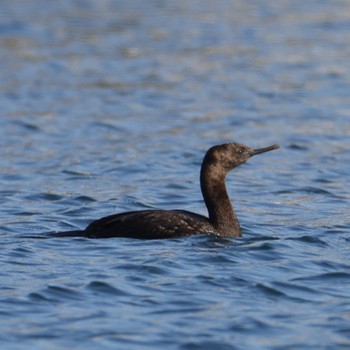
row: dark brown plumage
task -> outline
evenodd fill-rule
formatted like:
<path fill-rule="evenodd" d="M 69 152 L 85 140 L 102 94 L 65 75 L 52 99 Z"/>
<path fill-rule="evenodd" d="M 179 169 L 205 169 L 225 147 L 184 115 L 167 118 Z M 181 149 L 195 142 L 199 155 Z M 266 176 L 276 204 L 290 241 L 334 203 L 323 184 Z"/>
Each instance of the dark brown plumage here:
<path fill-rule="evenodd" d="M 200 180 L 203 197 L 209 213 L 209 218 L 192 212 L 181 210 L 147 210 L 126 212 L 105 217 L 89 224 L 85 230 L 56 233 L 55 236 L 67 237 L 78 236 L 93 238 L 125 237 L 143 239 L 158 239 L 182 237 L 198 234 L 212 234 L 224 237 L 236 237 L 241 236 L 241 229 L 227 193 L 225 182 L 225 178 L 228 172 L 246 161 L 253 156 L 262 153 L 277 149 L 279 145 L 273 145 L 269 147 L 254 150 L 244 145 L 236 143 L 228 143 L 210 148 L 204 158 L 201 169 Z"/>

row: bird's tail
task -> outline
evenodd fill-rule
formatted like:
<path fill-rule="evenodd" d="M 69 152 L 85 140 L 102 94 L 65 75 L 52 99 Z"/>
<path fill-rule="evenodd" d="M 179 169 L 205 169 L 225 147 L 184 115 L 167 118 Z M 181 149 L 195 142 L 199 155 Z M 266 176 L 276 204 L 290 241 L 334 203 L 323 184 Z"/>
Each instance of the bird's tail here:
<path fill-rule="evenodd" d="M 73 231 L 55 232 L 50 234 L 51 237 L 87 237 L 87 234 L 85 230 L 73 230 Z"/>

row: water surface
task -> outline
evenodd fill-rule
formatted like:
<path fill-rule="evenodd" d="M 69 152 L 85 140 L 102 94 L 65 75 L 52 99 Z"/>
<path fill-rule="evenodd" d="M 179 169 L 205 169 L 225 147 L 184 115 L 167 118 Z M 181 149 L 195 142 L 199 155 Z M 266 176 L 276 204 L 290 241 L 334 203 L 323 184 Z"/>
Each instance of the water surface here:
<path fill-rule="evenodd" d="M 275 2 L 261 1 L 96 1 L 23 2 L 3 0 L 0 9 L 1 98 L 0 177 L 0 235 L 1 239 L 0 272 L 0 344 L 2 349 L 165 349 L 348 349 L 350 345 L 350 235 L 349 204 L 350 78 L 349 55 L 350 6 L 346 1 L 296 3 L 285 0 Z M 205 236 L 161 241 L 142 241 L 127 239 L 43 239 L 48 232 L 83 228 L 93 219 L 121 211 L 151 208 L 179 208 L 206 214 L 199 188 L 199 169 L 204 152 L 212 145 L 236 140 L 255 148 L 280 143 L 280 150 L 256 157 L 228 176 L 228 189 L 244 231 L 242 239 L 219 239 Z"/>

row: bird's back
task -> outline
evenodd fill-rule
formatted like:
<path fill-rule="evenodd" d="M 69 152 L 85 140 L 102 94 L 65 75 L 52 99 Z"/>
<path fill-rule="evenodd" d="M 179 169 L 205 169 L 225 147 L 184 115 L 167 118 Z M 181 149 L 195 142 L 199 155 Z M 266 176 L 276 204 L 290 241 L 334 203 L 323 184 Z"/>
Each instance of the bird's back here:
<path fill-rule="evenodd" d="M 95 221 L 90 224 L 85 230 L 86 236 L 93 238 L 124 237 L 148 239 L 173 238 L 205 233 L 216 233 L 208 218 L 198 214 L 181 210 L 143 210 L 141 211 L 134 211 L 111 215 Z"/>

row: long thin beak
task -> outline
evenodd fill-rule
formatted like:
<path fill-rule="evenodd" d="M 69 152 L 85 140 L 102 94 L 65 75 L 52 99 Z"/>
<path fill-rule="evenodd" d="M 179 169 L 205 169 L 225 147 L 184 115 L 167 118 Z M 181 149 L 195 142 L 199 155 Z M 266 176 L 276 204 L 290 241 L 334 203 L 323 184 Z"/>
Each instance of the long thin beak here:
<path fill-rule="evenodd" d="M 276 144 L 273 145 L 268 147 L 258 149 L 254 149 L 252 153 L 251 152 L 251 156 L 255 156 L 255 155 L 263 153 L 274 150 L 278 149 L 280 146 Z"/>

